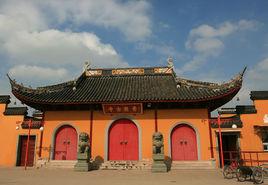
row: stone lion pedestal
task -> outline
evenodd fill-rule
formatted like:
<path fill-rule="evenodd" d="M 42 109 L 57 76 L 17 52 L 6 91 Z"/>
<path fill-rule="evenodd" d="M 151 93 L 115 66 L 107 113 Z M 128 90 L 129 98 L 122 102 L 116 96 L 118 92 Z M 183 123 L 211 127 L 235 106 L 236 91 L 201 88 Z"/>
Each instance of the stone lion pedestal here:
<path fill-rule="evenodd" d="M 90 148 L 88 142 L 88 137 L 87 133 L 82 132 L 79 136 L 78 152 L 77 155 L 77 162 L 74 167 L 74 170 L 77 171 L 89 171 L 93 169 L 93 166 L 91 162 L 90 161 L 91 156 L 90 155 Z"/>
<path fill-rule="evenodd" d="M 165 157 L 164 154 L 153 154 L 153 161 L 152 168 L 152 172 L 167 172 L 167 167 L 165 163 L 164 162 Z"/>
<path fill-rule="evenodd" d="M 153 157 L 152 172 L 167 172 L 167 167 L 165 163 L 164 162 L 165 159 L 164 152 L 163 136 L 162 133 L 158 132 L 155 132 L 153 135 Z"/>
<path fill-rule="evenodd" d="M 92 170 L 92 163 L 89 161 L 88 156 L 87 154 L 78 154 L 77 157 L 77 162 L 74 167 L 74 170 L 77 171 L 88 171 Z"/>

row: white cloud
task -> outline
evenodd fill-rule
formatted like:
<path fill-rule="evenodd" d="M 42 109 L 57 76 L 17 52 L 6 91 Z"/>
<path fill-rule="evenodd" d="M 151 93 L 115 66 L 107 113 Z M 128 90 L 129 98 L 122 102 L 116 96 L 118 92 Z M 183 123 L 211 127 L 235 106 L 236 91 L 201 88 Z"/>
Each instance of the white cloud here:
<path fill-rule="evenodd" d="M 192 45 L 193 45 L 193 49 L 199 53 L 200 53 L 207 56 L 217 56 L 223 48 L 224 46 L 223 42 L 221 40 L 213 38 L 199 38 L 195 40 Z"/>
<path fill-rule="evenodd" d="M 266 57 L 255 65 L 252 69 L 249 69 L 247 75 L 248 73 L 248 77 L 250 88 L 253 90 L 263 90 L 268 89 L 268 82 L 267 84 L 268 78 L 268 57 Z"/>
<path fill-rule="evenodd" d="M 228 104 L 224 105 L 224 107 L 233 107 L 237 105 L 243 105 L 252 104 L 252 100 L 250 100 L 250 92 L 253 91 L 267 90 L 268 89 L 268 85 L 267 80 L 268 82 L 268 73 L 267 75 L 268 67 L 268 57 L 265 58 L 257 63 L 256 65 L 248 69 L 245 74 L 242 88 L 236 96 L 236 97 L 231 100 Z M 239 97 L 239 101 L 235 101 L 237 100 L 237 97 Z"/>
<path fill-rule="evenodd" d="M 58 0 L 56 1 L 52 0 L 40 1 L 30 0 L 26 1 L 14 0 L 5 0 L 0 3 L 0 14 L 7 15 L 9 19 L 14 19 L 22 25 L 19 26 L 25 27 L 29 30 L 38 31 L 44 30 L 47 26 L 59 26 L 68 24 L 76 27 L 78 26 L 93 25 L 111 29 L 111 28 L 120 31 L 128 41 L 135 41 L 142 40 L 150 36 L 152 31 L 151 28 L 151 20 L 148 14 L 150 10 L 150 4 L 146 1 L 138 1 L 98 0 L 82 0 L 78 1 L 74 0 Z"/>
<path fill-rule="evenodd" d="M 78 75 L 82 69 L 85 60 L 90 60 L 93 67 L 123 67 L 128 65 L 117 52 L 111 44 L 102 42 L 96 34 L 88 32 L 76 32 L 65 30 L 53 29 L 50 27 L 60 27 L 59 23 L 64 24 L 68 21 L 79 24 L 94 23 L 83 21 L 81 16 L 79 22 L 77 17 L 72 17 L 80 15 L 72 15 L 83 9 L 87 5 L 93 9 L 90 12 L 85 12 L 94 14 L 93 10 L 99 15 L 104 10 L 100 7 L 105 4 L 102 0 L 99 4 L 99 9 L 97 9 L 95 1 L 83 1 L 76 7 L 77 2 L 72 0 L 63 2 L 46 1 L 42 2 L 32 1 L 21 2 L 23 1 L 10 0 L 10 1 L 0 1 L 0 57 L 6 59 L 1 61 L 2 64 L 6 63 L 4 67 L 11 66 L 10 73 L 24 82 L 31 78 L 31 83 L 43 82 L 47 82 L 54 78 L 55 81 L 60 81 L 57 79 L 62 79 L 68 72 L 68 81 Z M 141 3 L 123 3 L 116 1 L 108 1 L 117 8 L 122 8 L 122 17 L 133 6 L 132 13 L 140 13 L 139 16 L 144 17 L 146 12 L 142 13 L 142 11 L 147 11 L 146 6 L 150 6 L 144 2 L 144 8 Z M 142 22 L 134 21 L 137 17 L 132 20 L 128 17 L 125 21 L 127 26 L 132 28 L 135 33 L 133 26 L 139 28 Z M 120 21 L 116 17 L 111 17 L 112 21 L 116 19 L 119 23 L 113 25 L 108 23 L 99 26 L 112 27 L 123 32 Z M 140 38 L 145 38 L 144 32 L 136 36 Z M 111 14 L 116 10 L 111 9 L 107 10 Z M 88 19 L 94 19 L 97 17 L 91 17 Z M 135 38 L 131 34 L 129 38 Z M 46 12 L 52 13 L 50 16 Z M 54 74 L 47 76 L 45 74 Z M 146 30 L 147 28 L 144 22 Z"/>
<path fill-rule="evenodd" d="M 204 37 L 208 38 L 217 37 L 224 37 L 229 35 L 239 30 L 254 30 L 256 27 L 258 23 L 256 21 L 248 20 L 241 20 L 235 23 L 234 23 L 227 21 L 223 23 L 216 27 L 213 27 L 209 25 L 205 24 L 201 25 L 196 28 L 192 29 L 190 32 L 190 38 L 197 37 Z"/>
<path fill-rule="evenodd" d="M 36 65 L 45 64 L 51 66 L 56 66 L 69 65 L 78 67 L 82 67 L 82 65 L 85 59 L 91 59 L 94 66 L 123 66 L 128 65 L 120 59 L 121 58 L 115 50 L 110 44 L 103 44 L 100 40 L 95 34 L 91 33 L 84 33 L 62 32 L 58 30 L 47 30 L 40 32 L 29 32 L 25 31 L 14 34 L 13 37 L 6 38 L 6 42 L 4 46 L 3 46 L 6 52 L 11 58 L 11 63 L 16 64 L 20 63 L 27 64 Z"/>
<path fill-rule="evenodd" d="M 148 12 L 150 9 L 150 4 L 146 1 L 136 1 L 98 0 L 79 0 L 81 1 L 71 0 L 66 1 L 64 0 L 56 1 L 52 0 L 38 2 L 32 1 L 39 9 L 43 7 L 46 9 L 49 15 L 46 15 L 48 19 L 47 21 L 53 24 L 64 24 L 66 21 L 75 25 L 82 25 L 91 24 L 108 28 L 113 28 L 118 30 L 122 32 L 128 40 L 133 41 L 142 40 L 147 37 L 151 35 L 151 21 Z M 54 19 L 49 19 L 52 15 Z"/>
<path fill-rule="evenodd" d="M 189 71 L 193 71 L 197 69 L 204 64 L 205 64 L 210 57 L 216 57 L 220 55 L 224 48 L 224 38 L 225 38 L 239 31 L 248 30 L 254 30 L 258 27 L 258 22 L 250 20 L 241 20 L 237 22 L 232 22 L 226 21 L 219 25 L 214 27 L 206 24 L 201 25 L 196 28 L 192 29 L 189 33 L 188 39 L 185 44 L 186 49 L 191 50 L 189 51 L 194 51 L 193 59 L 188 62 L 182 67 L 181 72 L 182 73 Z"/>
<path fill-rule="evenodd" d="M 33 79 L 39 79 L 49 81 L 55 81 L 55 79 L 59 80 L 63 80 L 67 78 L 65 77 L 68 77 L 68 72 L 67 70 L 63 68 L 59 68 L 57 69 L 45 67 L 35 66 L 21 65 L 17 65 L 19 66 L 15 66 L 9 70 L 9 74 L 13 77 L 20 79 L 28 80 L 33 81 Z"/>

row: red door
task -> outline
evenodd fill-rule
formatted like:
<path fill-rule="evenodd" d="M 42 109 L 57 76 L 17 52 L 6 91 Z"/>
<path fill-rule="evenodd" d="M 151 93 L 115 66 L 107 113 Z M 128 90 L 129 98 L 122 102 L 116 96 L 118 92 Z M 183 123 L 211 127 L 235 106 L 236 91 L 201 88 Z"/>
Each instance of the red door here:
<path fill-rule="evenodd" d="M 76 160 L 77 156 L 77 133 L 75 129 L 73 127 L 69 126 L 65 125 L 67 126 L 62 126 L 57 132 L 55 140 L 55 146 L 54 159 L 57 160 Z"/>
<path fill-rule="evenodd" d="M 109 130 L 109 149 L 108 156 L 109 160 L 138 160 L 138 130 L 135 124 L 131 121 L 127 119 L 122 119 L 115 121 L 112 125 Z"/>
<path fill-rule="evenodd" d="M 175 160 L 197 160 L 197 149 L 196 134 L 194 130 L 190 127 L 186 125 L 179 125 L 173 129 L 171 137 L 172 143 L 171 142 L 172 155 L 172 159 Z"/>
<path fill-rule="evenodd" d="M 20 152 L 18 165 L 20 166 L 24 166 L 25 164 L 25 158 L 26 154 L 27 142 L 28 136 L 20 136 L 20 148 L 19 152 Z M 28 153 L 27 166 L 33 166 L 34 162 L 35 146 L 35 136 L 30 136 L 29 140 Z"/>

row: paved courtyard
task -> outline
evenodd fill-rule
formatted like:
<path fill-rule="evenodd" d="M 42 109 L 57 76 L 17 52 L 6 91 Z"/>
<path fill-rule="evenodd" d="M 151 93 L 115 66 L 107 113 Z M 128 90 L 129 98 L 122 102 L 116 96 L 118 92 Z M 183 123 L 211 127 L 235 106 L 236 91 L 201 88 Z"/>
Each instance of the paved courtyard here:
<path fill-rule="evenodd" d="M 167 173 L 151 173 L 150 171 L 118 170 L 102 170 L 87 172 L 74 172 L 73 170 L 49 169 L 30 169 L 24 172 L 23 168 L 0 168 L 0 184 L 3 185 L 70 185 L 76 185 L 80 184 L 85 185 L 127 185 L 173 185 L 177 184 L 186 185 L 219 185 L 254 184 L 251 182 L 238 182 L 234 179 L 228 180 L 223 178 L 220 170 L 174 170 Z"/>

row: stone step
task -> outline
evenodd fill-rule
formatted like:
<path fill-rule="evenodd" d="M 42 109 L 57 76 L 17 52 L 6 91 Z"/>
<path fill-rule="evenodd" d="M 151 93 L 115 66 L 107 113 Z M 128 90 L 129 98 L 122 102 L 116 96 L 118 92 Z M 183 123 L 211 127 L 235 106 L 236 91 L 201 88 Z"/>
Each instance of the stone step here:
<path fill-rule="evenodd" d="M 74 166 L 77 162 L 77 160 L 50 160 L 46 165 L 45 167 L 50 168 L 74 168 Z"/>
<path fill-rule="evenodd" d="M 171 165 L 171 169 L 214 169 L 216 168 L 215 165 L 214 161 L 173 161 Z"/>
<path fill-rule="evenodd" d="M 146 169 L 150 169 L 151 167 L 151 165 L 149 161 L 105 161 L 100 167 L 101 170 L 135 170 Z"/>

